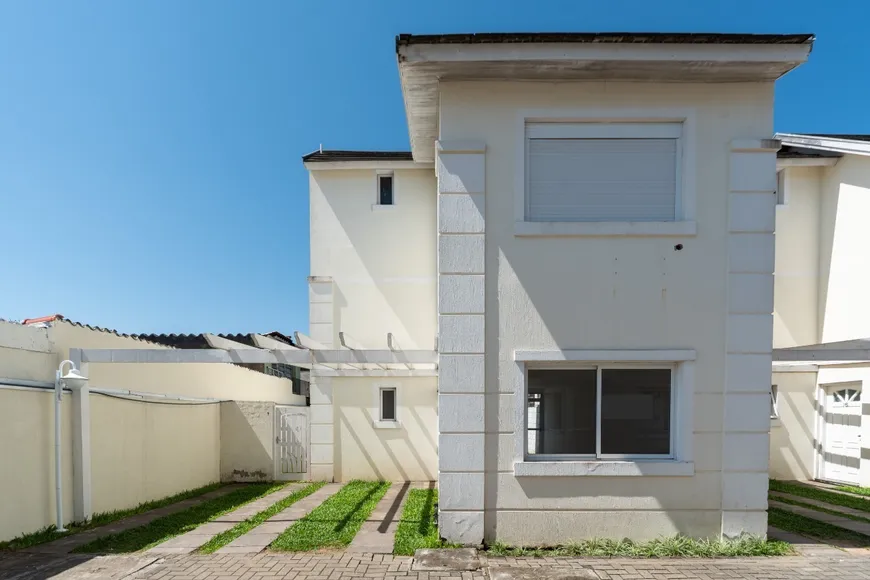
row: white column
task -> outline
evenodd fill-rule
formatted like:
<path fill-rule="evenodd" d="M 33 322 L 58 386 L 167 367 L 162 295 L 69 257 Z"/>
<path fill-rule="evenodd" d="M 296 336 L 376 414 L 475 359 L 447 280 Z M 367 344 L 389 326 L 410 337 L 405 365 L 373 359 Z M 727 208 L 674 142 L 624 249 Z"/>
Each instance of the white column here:
<path fill-rule="evenodd" d="M 334 414 L 331 378 L 320 376 L 317 367 L 310 370 L 310 411 L 309 415 L 310 427 L 310 476 L 313 481 L 334 481 Z M 309 276 L 309 337 L 328 348 L 334 348 L 336 335 L 334 324 L 334 283 L 332 277 L 318 276 Z"/>
<path fill-rule="evenodd" d="M 72 389 L 72 437 L 73 473 L 73 521 L 79 522 L 87 520 L 92 516 L 91 477 L 91 453 L 90 436 L 91 430 L 89 385 L 85 384 L 81 389 Z M 83 376 L 89 376 L 88 364 L 73 360 Z"/>
<path fill-rule="evenodd" d="M 484 531 L 484 467 L 485 253 L 485 144 L 476 142 L 439 142 L 437 146 L 438 210 L 438 255 L 439 397 L 439 525 L 441 535 L 449 541 L 466 545 L 482 544 Z"/>
<path fill-rule="evenodd" d="M 771 383 L 776 157 L 780 142 L 770 139 L 749 139 L 732 142 L 729 162 L 727 306 L 726 339 L 727 361 L 723 396 L 722 469 L 722 536 L 731 538 L 746 534 L 765 536 L 767 528 L 767 498 L 769 463 L 769 395 Z"/>
<path fill-rule="evenodd" d="M 870 403 L 862 403 L 861 439 L 862 445 L 860 452 L 859 479 L 859 485 L 863 487 L 870 487 Z M 862 393 L 862 397 L 868 396 Z M 870 390 L 868 390 L 868 395 L 870 395 Z"/>

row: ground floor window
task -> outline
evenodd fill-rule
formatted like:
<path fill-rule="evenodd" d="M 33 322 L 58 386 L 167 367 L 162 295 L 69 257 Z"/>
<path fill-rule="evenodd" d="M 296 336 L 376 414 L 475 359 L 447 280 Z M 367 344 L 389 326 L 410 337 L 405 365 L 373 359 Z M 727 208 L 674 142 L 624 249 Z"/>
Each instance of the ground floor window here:
<path fill-rule="evenodd" d="M 529 458 L 567 459 L 582 458 L 673 458 L 674 367 L 606 366 L 593 366 L 573 369 L 529 368 L 527 372 L 527 438 L 526 453 Z"/>

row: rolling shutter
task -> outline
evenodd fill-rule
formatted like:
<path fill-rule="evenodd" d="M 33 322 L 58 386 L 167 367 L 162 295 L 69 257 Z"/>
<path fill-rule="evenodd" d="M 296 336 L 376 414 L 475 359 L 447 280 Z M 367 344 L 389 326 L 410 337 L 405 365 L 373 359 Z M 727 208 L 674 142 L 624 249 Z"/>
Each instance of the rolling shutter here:
<path fill-rule="evenodd" d="M 677 208 L 679 143 L 677 138 L 539 138 L 529 137 L 528 144 L 527 221 L 584 222 L 675 221 Z"/>

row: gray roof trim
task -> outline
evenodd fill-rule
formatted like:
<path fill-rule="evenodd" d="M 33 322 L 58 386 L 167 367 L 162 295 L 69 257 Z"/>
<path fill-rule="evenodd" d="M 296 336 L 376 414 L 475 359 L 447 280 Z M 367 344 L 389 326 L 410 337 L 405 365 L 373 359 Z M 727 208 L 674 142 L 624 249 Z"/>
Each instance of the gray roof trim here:
<path fill-rule="evenodd" d="M 679 33 L 657 32 L 577 32 L 561 33 L 557 32 L 535 33 L 472 33 L 419 35 L 409 34 L 399 34 L 396 38 L 396 47 L 424 44 L 491 44 L 568 43 L 650 44 L 793 44 L 797 45 L 810 44 L 815 40 L 814 34 L 769 34 L 735 33 Z"/>

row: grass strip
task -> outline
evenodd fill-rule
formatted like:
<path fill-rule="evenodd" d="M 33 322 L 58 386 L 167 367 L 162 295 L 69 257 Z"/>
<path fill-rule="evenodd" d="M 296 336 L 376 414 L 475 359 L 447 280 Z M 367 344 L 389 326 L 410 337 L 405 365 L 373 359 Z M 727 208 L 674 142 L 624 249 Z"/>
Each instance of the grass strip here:
<path fill-rule="evenodd" d="M 236 525 L 232 528 L 215 536 L 208 542 L 199 548 L 198 552 L 207 554 L 212 553 L 253 529 L 299 500 L 312 494 L 323 486 L 326 482 L 316 482 L 296 491 L 262 511 Z"/>
<path fill-rule="evenodd" d="M 302 519 L 283 532 L 270 546 L 272 550 L 291 551 L 307 551 L 323 548 L 341 548 L 349 545 L 363 523 L 371 513 L 391 484 L 387 482 L 371 482 L 355 480 L 349 483 Z"/>
<path fill-rule="evenodd" d="M 500 544 L 491 545 L 487 551 L 490 556 L 533 557 L 556 557 L 561 556 L 580 557 L 670 558 L 674 557 L 689 558 L 743 557 L 762 556 L 779 556 L 792 554 L 793 550 L 787 542 L 768 540 L 756 537 L 747 537 L 736 540 L 720 540 L 696 539 L 680 536 L 674 536 L 643 542 L 636 542 L 626 539 L 619 540 L 605 539 L 591 539 L 579 543 L 547 548 L 529 548 L 511 547 Z"/>
<path fill-rule="evenodd" d="M 31 547 L 52 541 L 67 536 L 85 531 L 129 517 L 202 495 L 222 487 L 222 483 L 215 483 L 182 492 L 160 499 L 149 501 L 130 508 L 94 514 L 88 521 L 67 524 L 67 532 L 57 532 L 55 526 L 51 525 L 32 533 L 22 535 L 10 540 L 0 543 L 0 550 L 17 550 Z"/>
<path fill-rule="evenodd" d="M 870 488 L 866 487 L 860 487 L 844 485 L 835 487 L 835 489 L 845 492 L 852 493 L 857 495 L 870 496 Z"/>
<path fill-rule="evenodd" d="M 870 537 L 834 525 L 819 521 L 781 509 L 770 507 L 768 511 L 768 521 L 770 525 L 780 529 L 820 540 L 845 540 L 858 546 L 866 547 L 870 545 Z"/>
<path fill-rule="evenodd" d="M 436 489 L 414 489 L 409 491 L 397 528 L 394 543 L 394 555 L 413 555 L 416 549 L 451 547 L 441 541 L 435 518 L 435 509 L 438 499 L 438 493 Z"/>
<path fill-rule="evenodd" d="M 143 526 L 98 538 L 91 542 L 75 549 L 74 553 L 129 553 L 150 548 L 171 538 L 192 530 L 199 526 L 258 498 L 282 488 L 287 484 L 264 483 L 266 484 L 248 484 L 220 497 L 212 499 L 182 511 L 159 518 Z"/>
<path fill-rule="evenodd" d="M 778 496 L 773 496 L 769 499 L 773 501 L 797 506 L 810 509 L 821 512 L 826 513 L 861 522 L 870 523 L 870 517 L 864 517 L 838 511 L 834 509 L 822 507 L 807 503 Z"/>
<path fill-rule="evenodd" d="M 775 491 L 825 502 L 830 504 L 843 506 L 866 512 L 870 512 L 870 502 L 866 499 L 855 497 L 798 484 L 781 481 L 770 479 L 769 490 Z"/>

